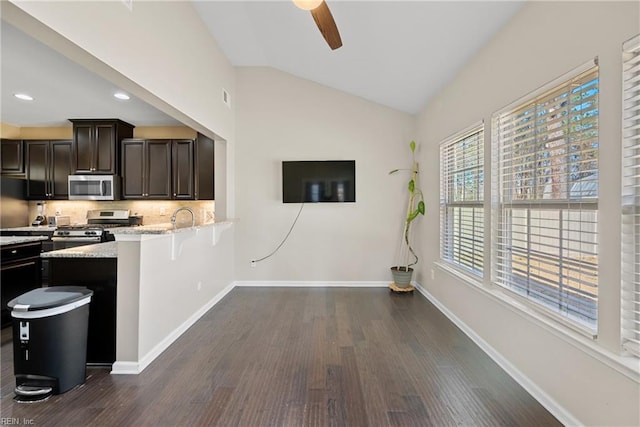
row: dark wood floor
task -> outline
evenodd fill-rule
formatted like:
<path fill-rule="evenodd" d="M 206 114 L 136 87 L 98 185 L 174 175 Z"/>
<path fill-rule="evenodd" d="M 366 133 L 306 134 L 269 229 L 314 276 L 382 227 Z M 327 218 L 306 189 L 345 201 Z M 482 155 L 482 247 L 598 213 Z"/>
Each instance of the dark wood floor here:
<path fill-rule="evenodd" d="M 89 368 L 86 384 L 40 403 L 17 403 L 12 399 L 14 386 L 11 341 L 3 333 L 0 416 L 30 421 L 35 425 L 77 426 L 214 426 L 433 426 L 466 425 L 554 426 L 561 424 L 505 373 L 432 305 L 420 295 L 396 295 L 383 288 L 236 288 L 138 376 L 110 375 L 106 369 Z"/>

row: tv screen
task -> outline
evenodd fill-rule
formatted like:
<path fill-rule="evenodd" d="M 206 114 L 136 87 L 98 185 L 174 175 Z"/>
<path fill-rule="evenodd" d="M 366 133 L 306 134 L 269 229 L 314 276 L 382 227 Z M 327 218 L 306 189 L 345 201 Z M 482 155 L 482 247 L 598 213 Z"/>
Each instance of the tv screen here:
<path fill-rule="evenodd" d="M 282 161 L 282 180 L 283 202 L 286 203 L 355 202 L 355 160 L 337 160 L 333 161 Z"/>

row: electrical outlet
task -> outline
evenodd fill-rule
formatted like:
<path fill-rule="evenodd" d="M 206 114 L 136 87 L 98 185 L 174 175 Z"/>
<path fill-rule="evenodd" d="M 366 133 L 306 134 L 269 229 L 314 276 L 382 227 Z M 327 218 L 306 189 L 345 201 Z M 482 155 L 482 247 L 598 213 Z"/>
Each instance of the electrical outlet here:
<path fill-rule="evenodd" d="M 57 208 L 55 211 L 55 216 L 61 216 L 62 214 L 62 210 L 61 208 Z"/>
<path fill-rule="evenodd" d="M 435 271 L 432 267 L 431 272 L 431 279 L 434 280 L 435 280 Z"/>
<path fill-rule="evenodd" d="M 160 206 L 159 211 L 160 216 L 165 216 L 167 215 L 166 208 L 167 207 L 161 207 Z"/>
<path fill-rule="evenodd" d="M 197 290 L 200 291 L 202 287 L 202 283 L 200 280 L 197 284 Z"/>

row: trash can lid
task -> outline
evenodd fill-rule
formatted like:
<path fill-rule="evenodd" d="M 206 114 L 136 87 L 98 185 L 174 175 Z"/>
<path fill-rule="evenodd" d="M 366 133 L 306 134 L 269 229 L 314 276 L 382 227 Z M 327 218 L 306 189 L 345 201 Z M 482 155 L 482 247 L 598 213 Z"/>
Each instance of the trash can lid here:
<path fill-rule="evenodd" d="M 18 305 L 22 311 L 29 311 L 42 310 L 61 306 L 72 303 L 92 295 L 93 291 L 83 287 L 77 286 L 53 286 L 55 287 L 37 288 L 25 293 L 15 298 L 8 302 L 8 307 L 12 309 Z"/>

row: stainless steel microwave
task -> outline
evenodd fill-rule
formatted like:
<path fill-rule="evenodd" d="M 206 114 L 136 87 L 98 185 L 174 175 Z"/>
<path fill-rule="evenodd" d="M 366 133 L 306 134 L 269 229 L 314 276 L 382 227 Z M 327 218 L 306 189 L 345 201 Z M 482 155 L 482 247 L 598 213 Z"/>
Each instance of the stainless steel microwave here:
<path fill-rule="evenodd" d="M 120 196 L 120 185 L 121 177 L 114 175 L 68 175 L 68 196 L 69 200 L 119 200 Z"/>

